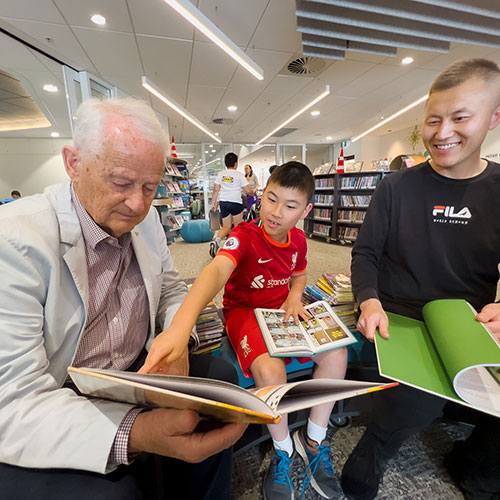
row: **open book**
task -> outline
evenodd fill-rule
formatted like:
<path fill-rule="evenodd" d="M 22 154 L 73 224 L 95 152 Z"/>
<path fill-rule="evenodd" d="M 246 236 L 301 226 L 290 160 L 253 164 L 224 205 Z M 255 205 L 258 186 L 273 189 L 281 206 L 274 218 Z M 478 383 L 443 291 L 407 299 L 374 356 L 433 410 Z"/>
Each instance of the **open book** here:
<path fill-rule="evenodd" d="M 325 301 L 318 301 L 304 307 L 312 318 L 302 319 L 297 326 L 292 316 L 284 323 L 285 312 L 281 310 L 256 308 L 255 313 L 270 355 L 276 357 L 299 356 L 312 356 L 325 351 L 356 343 L 356 339 Z"/>
<path fill-rule="evenodd" d="M 321 379 L 314 379 L 248 390 L 226 382 L 203 378 L 148 374 L 141 374 L 119 371 L 69 367 L 68 372 L 79 391 L 83 394 L 100 398 L 129 403 L 139 406 L 181 409 L 192 409 L 203 415 L 213 417 L 225 422 L 276 423 L 281 420 L 281 415 L 307 408 L 323 403 L 340 400 L 397 385 L 345 380 Z"/>
<path fill-rule="evenodd" d="M 495 337 L 483 325 L 475 319 L 476 311 L 464 300 L 449 299 L 431 301 L 423 307 L 424 322 L 394 314 L 388 313 L 390 339 L 385 339 L 376 334 L 376 347 L 380 374 L 389 378 L 496 416 L 500 416 L 500 383 L 498 373 L 500 366 L 500 345 Z"/>

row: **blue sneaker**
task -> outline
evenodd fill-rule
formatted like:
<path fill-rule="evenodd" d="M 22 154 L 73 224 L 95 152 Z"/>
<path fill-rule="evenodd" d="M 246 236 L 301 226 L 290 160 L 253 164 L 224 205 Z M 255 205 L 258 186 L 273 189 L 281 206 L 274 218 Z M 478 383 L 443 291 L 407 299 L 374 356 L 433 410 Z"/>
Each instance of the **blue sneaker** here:
<path fill-rule="evenodd" d="M 275 450 L 275 454 L 272 460 L 264 480 L 263 491 L 264 500 L 293 500 L 294 496 L 293 491 L 293 486 L 290 479 L 290 474 L 292 463 L 294 456 L 289 456 L 286 451 L 279 450 Z"/>
<path fill-rule="evenodd" d="M 341 490 L 338 478 L 333 469 L 332 463 L 330 459 L 330 443 L 325 439 L 320 445 L 306 436 L 306 427 L 303 427 L 295 432 L 293 437 L 295 448 L 304 461 L 306 466 L 301 496 L 302 497 L 306 488 L 309 484 L 324 498 L 331 499 L 335 497 L 339 497 Z"/>

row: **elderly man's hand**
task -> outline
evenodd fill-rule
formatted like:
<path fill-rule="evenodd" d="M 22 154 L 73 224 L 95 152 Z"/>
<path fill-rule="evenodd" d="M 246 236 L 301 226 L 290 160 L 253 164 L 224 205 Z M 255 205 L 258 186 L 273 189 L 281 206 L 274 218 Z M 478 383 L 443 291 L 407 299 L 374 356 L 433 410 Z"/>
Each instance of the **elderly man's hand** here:
<path fill-rule="evenodd" d="M 129 452 L 147 452 L 174 458 L 193 463 L 197 463 L 231 446 L 241 437 L 247 426 L 246 424 L 227 424 L 222 427 L 204 432 L 194 432 L 199 420 L 199 415 L 191 410 L 156 409 L 151 411 L 140 413 L 137 417 L 132 427 L 129 439 Z"/>

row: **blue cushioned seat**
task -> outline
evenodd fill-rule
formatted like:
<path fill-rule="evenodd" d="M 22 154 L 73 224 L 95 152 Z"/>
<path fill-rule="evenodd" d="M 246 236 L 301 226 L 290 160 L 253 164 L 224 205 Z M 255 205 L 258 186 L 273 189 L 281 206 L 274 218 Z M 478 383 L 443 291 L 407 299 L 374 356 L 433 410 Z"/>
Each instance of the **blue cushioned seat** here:
<path fill-rule="evenodd" d="M 183 239 L 188 242 L 196 243 L 209 241 L 213 238 L 214 232 L 210 230 L 209 223 L 207 220 L 201 219 L 196 220 L 189 220 L 184 222 L 181 229 L 180 234 Z"/>

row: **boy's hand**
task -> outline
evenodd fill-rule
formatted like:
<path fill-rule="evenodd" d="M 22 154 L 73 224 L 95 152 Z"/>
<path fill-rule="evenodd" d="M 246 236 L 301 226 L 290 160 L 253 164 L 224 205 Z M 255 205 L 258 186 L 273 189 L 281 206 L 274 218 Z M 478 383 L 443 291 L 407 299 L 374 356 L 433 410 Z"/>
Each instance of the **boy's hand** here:
<path fill-rule="evenodd" d="M 291 315 L 294 318 L 295 324 L 298 325 L 300 320 L 299 316 L 305 319 L 310 318 L 311 316 L 304 307 L 302 303 L 293 299 L 287 298 L 280 308 L 284 310 L 285 312 L 284 322 L 286 323 Z"/>
<path fill-rule="evenodd" d="M 148 355 L 143 366 L 138 373 L 160 373 L 167 374 L 188 375 L 189 368 L 188 353 L 187 345 L 189 340 L 189 334 L 181 333 L 170 327 L 159 334 L 153 341 Z"/>

